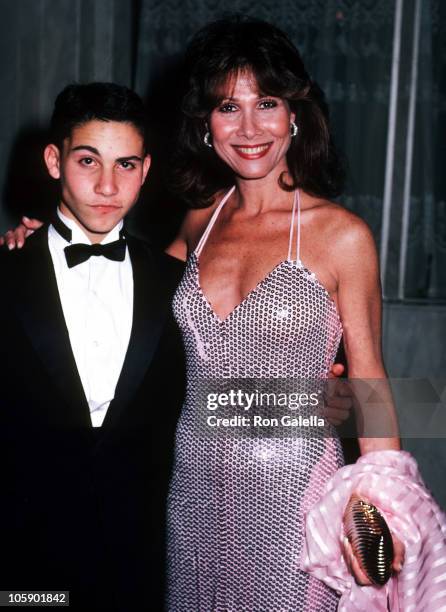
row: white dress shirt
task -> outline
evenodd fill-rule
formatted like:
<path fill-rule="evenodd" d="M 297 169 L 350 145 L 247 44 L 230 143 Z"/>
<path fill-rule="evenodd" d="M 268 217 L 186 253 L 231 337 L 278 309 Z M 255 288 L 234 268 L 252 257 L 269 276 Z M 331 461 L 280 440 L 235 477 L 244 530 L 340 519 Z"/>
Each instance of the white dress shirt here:
<path fill-rule="evenodd" d="M 112 261 L 102 256 L 92 256 L 86 261 L 71 268 L 67 266 L 64 249 L 68 244 L 51 224 L 48 231 L 49 248 L 54 267 L 60 299 L 69 335 L 71 346 L 90 411 L 92 426 L 101 427 L 110 403 L 114 397 L 116 385 L 121 372 L 131 333 L 133 313 L 133 274 L 128 248 L 123 262 Z M 58 214 L 63 223 L 72 231 L 72 243 L 92 244 L 76 222 L 69 219 L 58 210 Z M 103 244 L 118 240 L 122 221 L 102 240 Z"/>

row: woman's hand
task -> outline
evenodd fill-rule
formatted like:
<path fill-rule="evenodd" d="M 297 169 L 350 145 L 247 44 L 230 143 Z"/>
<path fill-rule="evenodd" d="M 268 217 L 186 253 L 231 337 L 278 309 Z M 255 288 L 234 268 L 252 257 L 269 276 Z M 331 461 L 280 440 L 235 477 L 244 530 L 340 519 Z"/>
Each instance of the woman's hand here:
<path fill-rule="evenodd" d="M 353 552 L 349 541 L 347 537 L 344 537 L 343 544 L 343 555 L 346 563 L 357 584 L 361 586 L 369 586 L 373 584 L 363 570 L 359 561 L 355 556 Z M 394 557 L 392 567 L 394 573 L 399 573 L 401 570 L 404 562 L 405 552 L 404 544 L 392 533 L 392 537 L 394 550 Z"/>
<path fill-rule="evenodd" d="M 23 216 L 20 224 L 15 229 L 7 231 L 3 236 L 0 236 L 0 246 L 6 245 L 9 250 L 18 249 L 22 248 L 27 238 L 43 225 L 43 222 L 37 219 L 30 219 L 25 216 Z"/>

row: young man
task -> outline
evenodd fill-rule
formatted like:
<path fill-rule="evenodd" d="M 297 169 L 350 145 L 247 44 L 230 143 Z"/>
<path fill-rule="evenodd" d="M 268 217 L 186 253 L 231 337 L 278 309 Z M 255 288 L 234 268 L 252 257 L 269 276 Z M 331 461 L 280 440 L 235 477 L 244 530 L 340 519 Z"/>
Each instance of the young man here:
<path fill-rule="evenodd" d="M 150 165 L 145 143 L 145 117 L 143 105 L 136 93 L 115 84 L 95 83 L 66 87 L 57 98 L 51 123 L 52 138 L 43 154 L 49 174 L 60 183 L 60 201 L 52 223 L 38 230 L 21 250 L 0 257 L 0 276 L 3 293 L 9 297 L 0 304 L 1 345 L 0 442 L 2 466 L 0 590 L 70 590 L 70 608 L 117 610 L 162 610 L 165 505 L 175 426 L 183 393 L 183 369 L 181 339 L 170 314 L 170 301 L 184 266 L 125 233 L 122 220 L 137 200 Z"/>

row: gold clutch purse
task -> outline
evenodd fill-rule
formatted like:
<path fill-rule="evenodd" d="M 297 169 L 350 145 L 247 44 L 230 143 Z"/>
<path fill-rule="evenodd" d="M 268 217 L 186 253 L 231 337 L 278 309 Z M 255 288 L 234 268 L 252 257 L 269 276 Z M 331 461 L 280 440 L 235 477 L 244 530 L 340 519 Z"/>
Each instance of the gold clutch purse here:
<path fill-rule="evenodd" d="M 380 512 L 375 506 L 361 499 L 355 495 L 352 495 L 345 510 L 344 517 L 344 528 L 345 534 L 349 541 L 353 552 L 361 567 L 372 583 L 383 586 L 391 576 L 394 553 L 392 537 L 387 524 Z"/>

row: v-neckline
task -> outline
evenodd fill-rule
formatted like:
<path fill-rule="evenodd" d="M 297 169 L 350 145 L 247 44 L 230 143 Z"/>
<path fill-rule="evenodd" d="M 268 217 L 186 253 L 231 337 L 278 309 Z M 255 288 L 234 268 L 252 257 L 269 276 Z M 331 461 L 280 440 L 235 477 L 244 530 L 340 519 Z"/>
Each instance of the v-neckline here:
<path fill-rule="evenodd" d="M 196 269 L 196 282 L 198 290 L 205 304 L 213 316 L 220 325 L 224 324 L 248 301 L 251 296 L 257 292 L 261 285 L 265 283 L 277 270 L 285 264 L 296 265 L 297 268 L 307 273 L 319 288 L 323 291 L 335 313 L 341 327 L 342 325 L 340 314 L 335 301 L 326 288 L 319 280 L 316 274 L 309 269 L 305 267 L 301 260 L 291 260 L 285 259 L 277 263 L 242 299 L 228 314 L 226 317 L 222 318 L 217 314 L 202 288 L 200 280 L 200 262 L 197 254 L 194 250 L 189 257 L 194 258 Z"/>
<path fill-rule="evenodd" d="M 218 323 L 223 324 L 227 322 L 232 316 L 235 313 L 248 301 L 251 296 L 257 292 L 261 285 L 267 281 L 273 274 L 276 270 L 286 263 L 293 263 L 286 259 L 279 262 L 255 285 L 229 313 L 223 318 L 219 316 L 208 299 L 201 285 L 200 278 L 200 264 L 199 259 L 195 251 L 191 254 L 194 258 L 197 270 L 196 273 L 196 281 L 199 292 L 210 311 L 218 322 Z"/>
<path fill-rule="evenodd" d="M 197 277 L 196 281 L 198 290 L 207 306 L 217 321 L 222 324 L 228 321 L 234 313 L 238 311 L 260 287 L 263 283 L 267 281 L 279 267 L 286 263 L 292 263 L 291 256 L 291 244 L 296 204 L 297 203 L 298 216 L 297 227 L 297 245 L 296 249 L 298 267 L 303 267 L 302 263 L 299 257 L 300 250 L 299 246 L 300 238 L 300 211 L 299 190 L 295 191 L 291 216 L 290 234 L 288 254 L 288 258 L 280 261 L 262 278 L 223 319 L 217 314 L 202 288 L 200 280 L 200 269 L 199 258 L 202 250 L 217 219 L 222 208 L 236 188 L 235 184 L 226 194 L 221 201 L 219 205 L 215 210 L 196 248 L 192 253 L 195 259 L 197 270 Z"/>

